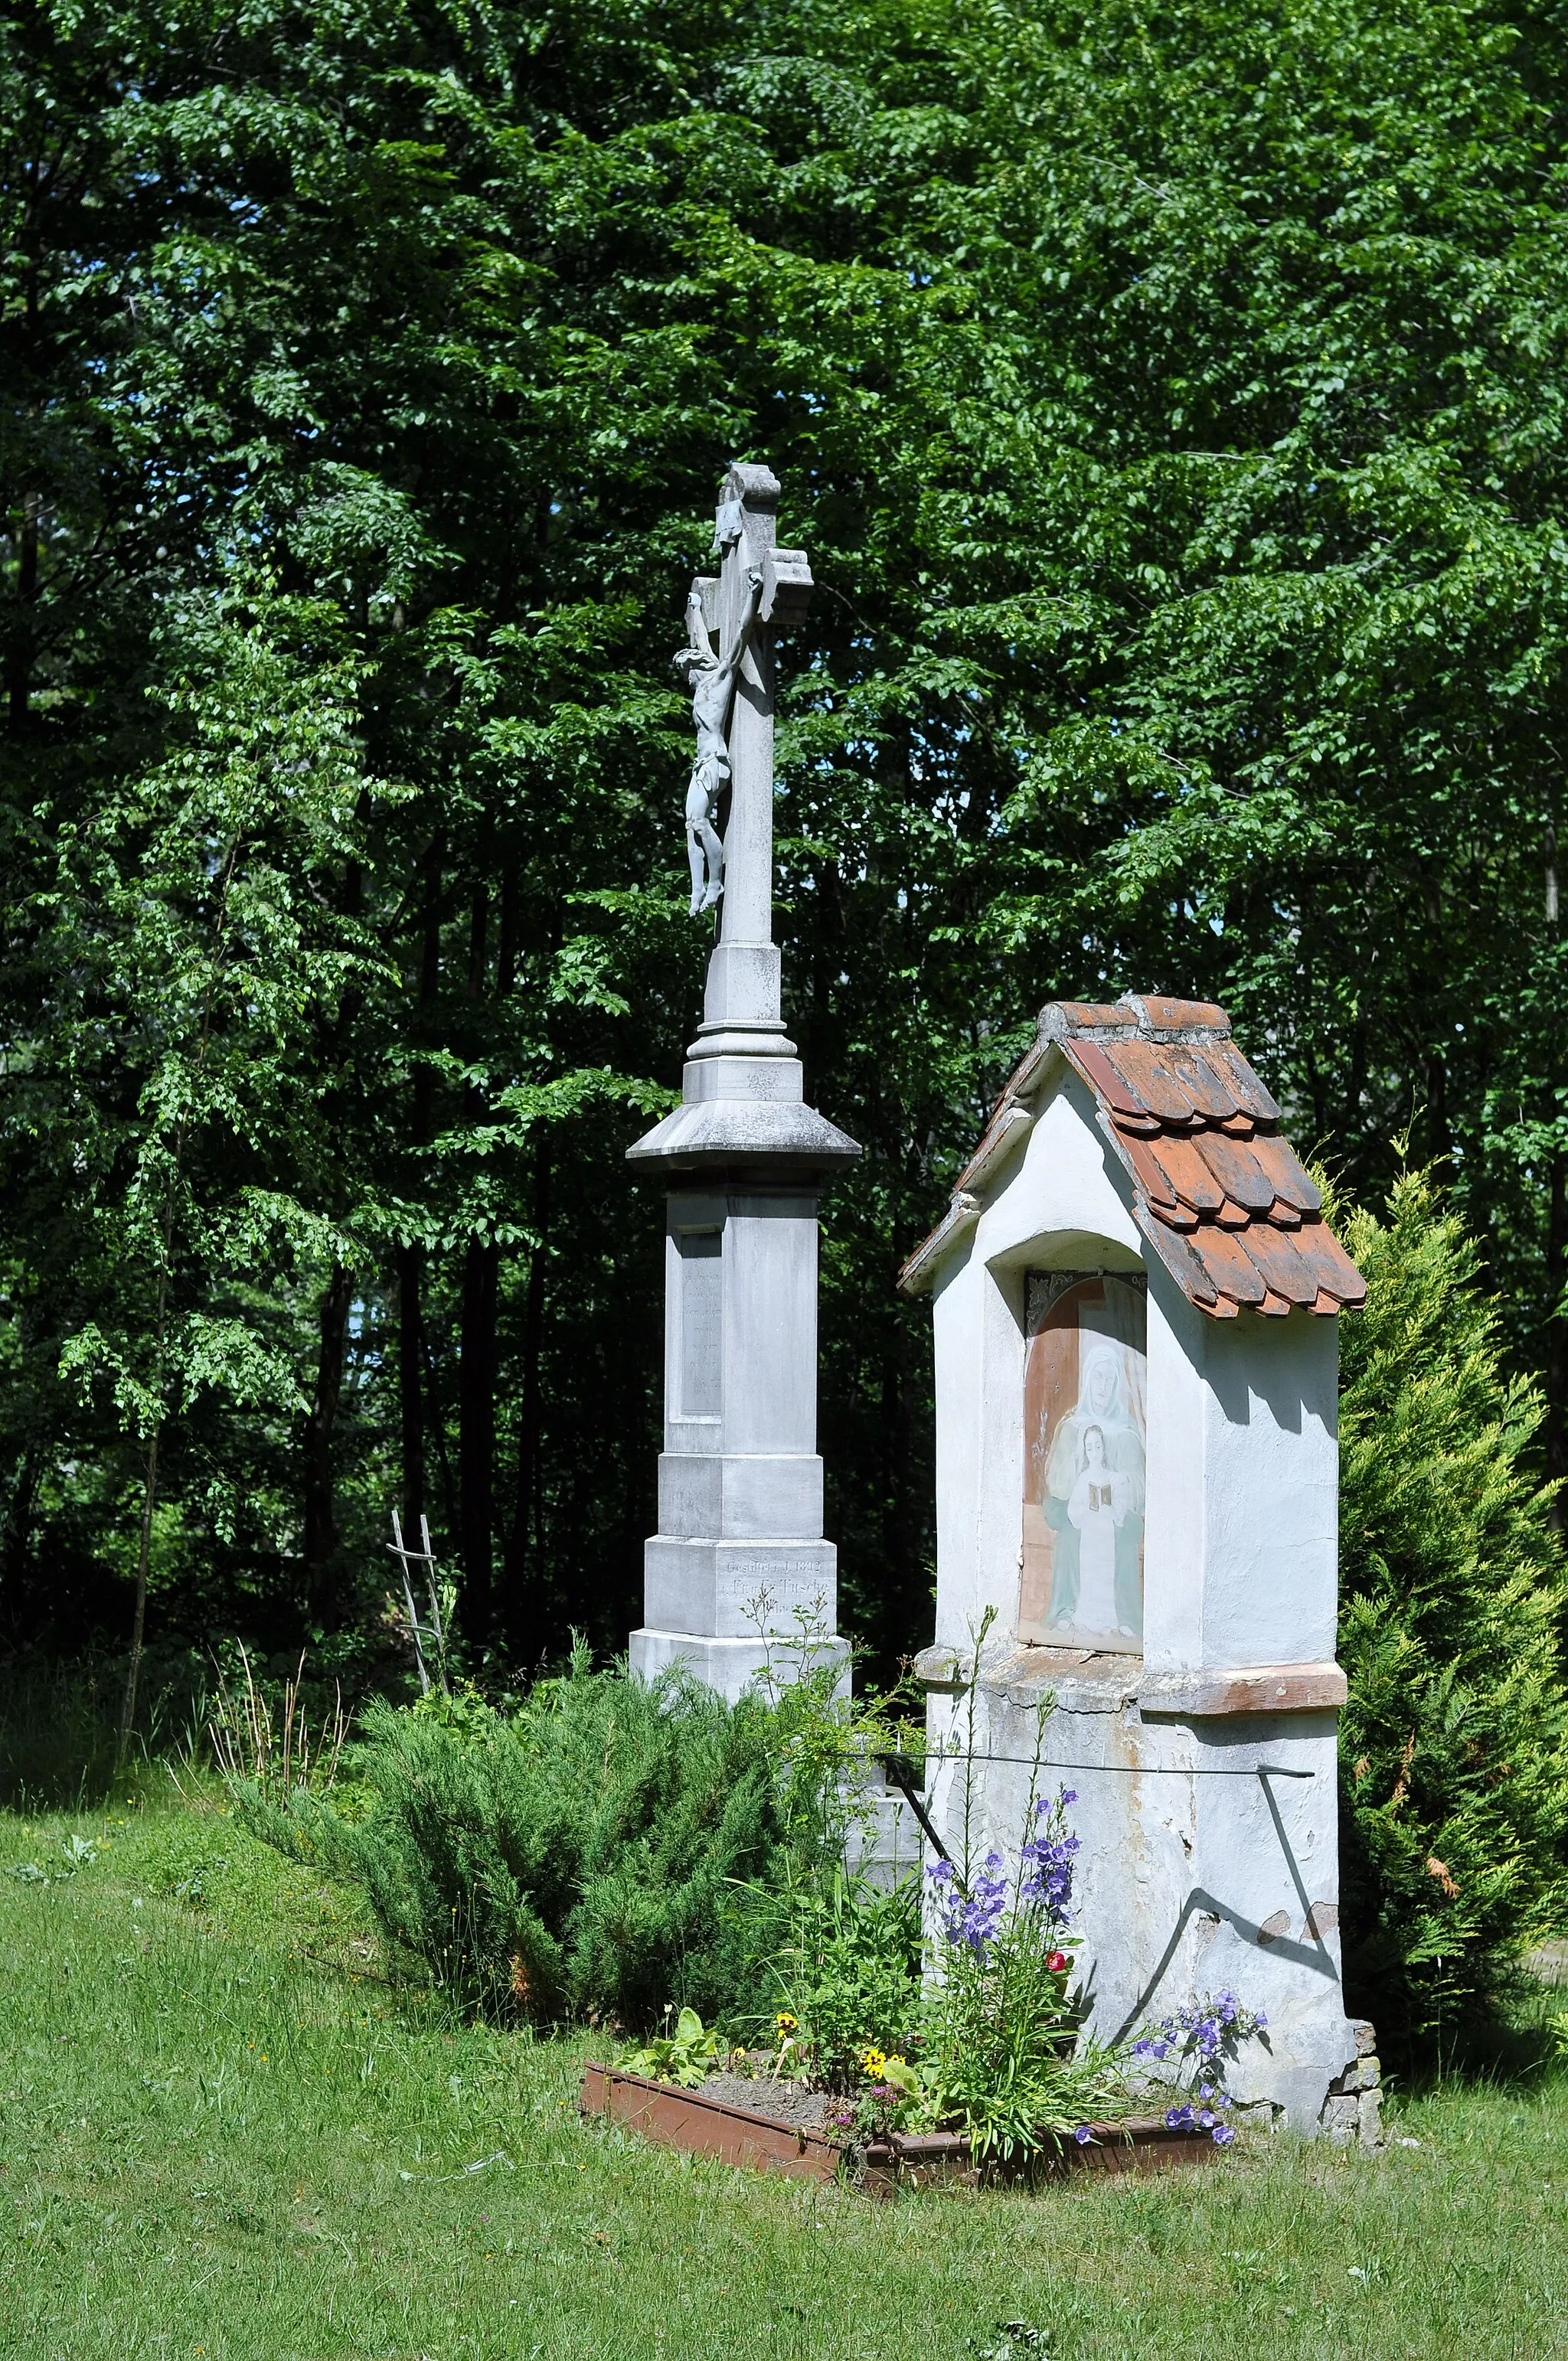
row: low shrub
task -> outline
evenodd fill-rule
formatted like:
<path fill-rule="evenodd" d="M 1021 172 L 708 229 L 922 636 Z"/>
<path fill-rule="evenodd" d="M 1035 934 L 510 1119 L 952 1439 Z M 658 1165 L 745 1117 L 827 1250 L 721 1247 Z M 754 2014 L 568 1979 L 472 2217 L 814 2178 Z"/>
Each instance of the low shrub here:
<path fill-rule="evenodd" d="M 282 1801 L 237 1782 L 236 1808 L 248 1828 L 284 1851 L 360 1883 L 388 1941 L 466 2005 L 543 2019 L 578 2014 L 646 2029 L 671 2003 L 721 2019 L 755 1998 L 753 1913 L 735 1906 L 741 1887 L 767 1894 L 812 1872 L 835 1841 L 817 1775 L 801 1773 L 794 1738 L 822 1707 L 810 1682 L 773 1704 L 751 1697 L 733 1706 L 676 1673 L 648 1686 L 620 1672 L 594 1673 L 580 1651 L 564 1677 L 541 1682 L 515 1712 L 433 1693 L 411 1708 L 372 1703 L 345 1761 L 353 1806 L 301 1792 Z"/>

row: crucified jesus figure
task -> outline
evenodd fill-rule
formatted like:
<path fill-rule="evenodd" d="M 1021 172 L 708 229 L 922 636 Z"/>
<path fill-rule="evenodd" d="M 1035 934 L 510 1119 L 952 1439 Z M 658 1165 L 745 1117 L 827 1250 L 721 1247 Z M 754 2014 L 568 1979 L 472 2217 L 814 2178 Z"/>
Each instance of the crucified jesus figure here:
<path fill-rule="evenodd" d="M 748 594 L 741 620 L 729 652 L 721 657 L 715 653 L 703 618 L 700 591 L 695 584 L 686 602 L 687 645 L 674 658 L 674 666 L 692 693 L 697 750 L 685 801 L 685 822 L 691 880 L 690 914 L 716 906 L 724 891 L 724 847 L 716 829 L 720 795 L 731 774 L 727 735 L 735 683 L 756 620 L 762 588 L 762 572 L 753 565 L 746 569 Z"/>

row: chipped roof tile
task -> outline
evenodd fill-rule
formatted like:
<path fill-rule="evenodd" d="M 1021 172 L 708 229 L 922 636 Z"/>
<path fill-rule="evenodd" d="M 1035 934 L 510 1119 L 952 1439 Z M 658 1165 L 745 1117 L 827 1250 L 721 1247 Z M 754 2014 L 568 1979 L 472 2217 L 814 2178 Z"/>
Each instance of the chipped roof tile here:
<path fill-rule="evenodd" d="M 1241 1305 L 1261 1306 L 1268 1284 L 1249 1254 L 1241 1235 L 1235 1231 L 1205 1224 L 1190 1242 L 1209 1282 L 1218 1293 Z"/>
<path fill-rule="evenodd" d="M 1102 1131 L 1133 1182 L 1133 1212 L 1150 1247 L 1190 1301 L 1213 1317 L 1234 1317 L 1243 1307 L 1279 1318 L 1297 1306 L 1325 1317 L 1365 1301 L 1365 1282 L 1322 1218 L 1321 1194 L 1281 1132 L 1278 1106 L 1233 1041 L 1226 1013 L 1211 1004 L 1131 994 L 1113 1006 L 1061 1002 L 1042 1010 L 1036 1039 L 998 1104 L 997 1118 L 1029 1093 L 1053 1049 L 1058 1046 L 1096 1097 Z M 912 1282 L 934 1265 L 940 1230 L 905 1266 Z M 991 1159 L 995 1119 L 964 1179 L 975 1179 Z"/>
<path fill-rule="evenodd" d="M 1186 1001 L 1162 995 L 1128 994 L 1124 1005 L 1144 1015 L 1149 1027 L 1157 1030 L 1206 1029 L 1228 1034 L 1231 1028 L 1228 1016 L 1215 1005 Z"/>
<path fill-rule="evenodd" d="M 1070 1038 L 1067 1044 L 1069 1057 L 1098 1098 L 1115 1114 L 1142 1121 L 1151 1114 L 1099 1044 Z"/>
<path fill-rule="evenodd" d="M 1283 1193 L 1275 1177 L 1253 1146 L 1215 1131 L 1198 1136 L 1192 1146 L 1224 1192 L 1251 1213 L 1266 1215 L 1277 1195 Z"/>
<path fill-rule="evenodd" d="M 1214 1045 L 1209 1053 L 1212 1060 L 1223 1071 L 1231 1087 L 1236 1110 L 1258 1120 L 1277 1125 L 1281 1119 L 1281 1111 L 1245 1060 L 1231 1042 L 1227 1040 Z"/>
<path fill-rule="evenodd" d="M 1321 1195 L 1282 1134 L 1256 1134 L 1253 1142 L 1254 1152 L 1274 1183 L 1275 1193 L 1304 1214 L 1321 1213 Z"/>
<path fill-rule="evenodd" d="M 1180 1048 L 1141 1039 L 1097 1045 L 1100 1058 L 1111 1068 L 1134 1108 L 1156 1115 L 1163 1124 L 1190 1124 L 1199 1110 L 1195 1100 L 1202 1094 L 1187 1089 L 1179 1068 Z"/>
<path fill-rule="evenodd" d="M 1148 1140 L 1117 1124 L 1116 1127 L 1124 1144 L 1123 1152 L 1146 1199 L 1167 1219 L 1175 1213 L 1179 1202 L 1176 1187 L 1157 1158 Z"/>
<path fill-rule="evenodd" d="M 1143 1202 L 1135 1201 L 1135 1209 L 1139 1225 L 1148 1242 L 1190 1300 L 1215 1316 L 1230 1316 L 1237 1306 L 1222 1299 L 1186 1235 L 1155 1217 Z"/>

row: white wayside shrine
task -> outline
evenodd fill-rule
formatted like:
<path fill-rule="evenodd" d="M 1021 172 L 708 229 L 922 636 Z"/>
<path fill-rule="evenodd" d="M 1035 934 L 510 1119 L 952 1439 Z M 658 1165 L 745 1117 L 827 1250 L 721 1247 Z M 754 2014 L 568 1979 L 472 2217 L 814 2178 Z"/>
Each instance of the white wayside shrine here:
<path fill-rule="evenodd" d="M 774 636 L 806 610 L 812 582 L 804 554 L 774 546 L 779 482 L 764 466 L 735 465 L 726 477 L 715 526 L 720 574 L 694 581 L 687 605 L 687 644 L 676 661 L 692 687 L 697 751 L 685 809 L 694 913 L 718 906 L 720 933 L 708 965 L 704 1018 L 685 1056 L 682 1104 L 628 1152 L 632 1166 L 667 1189 L 664 1447 L 659 1464 L 659 1532 L 645 1543 L 644 1625 L 630 1636 L 631 1668 L 648 1678 L 678 1660 L 731 1700 L 764 1669 L 788 1676 L 807 1631 L 812 1654 L 848 1653 L 836 1638 L 836 1550 L 823 1537 L 822 1465 L 817 1452 L 817 1197 L 826 1176 L 860 1155 L 857 1145 L 803 1102 L 803 1070 L 782 1023 L 780 952 L 772 940 Z"/>
<path fill-rule="evenodd" d="M 903 1287 L 934 1297 L 938 1546 L 937 1644 L 919 1659 L 929 1697 L 928 1807 L 951 1852 L 960 1851 L 964 1778 L 970 1780 L 971 1839 L 1015 1851 L 1027 1804 L 1041 1699 L 1053 1692 L 1039 1789 L 1075 1788 L 1076 1896 L 1093 2028 L 1103 2037 L 1133 2035 L 1191 2001 L 1229 1989 L 1268 2029 L 1241 2046 L 1230 2080 L 1237 2099 L 1303 2130 L 1376 2138 L 1377 2068 L 1369 2028 L 1345 2017 L 1338 1932 L 1336 1723 L 1346 1684 L 1334 1660 L 1337 1577 L 1337 1316 L 1365 1301 L 1364 1283 L 1322 1220 L 1318 1192 L 1280 1132 L 1279 1110 L 1234 1044 L 1224 1012 L 1206 1005 L 1131 995 L 1114 1006 L 1048 1005 L 939 1226 L 904 1267 Z M 972 1642 L 991 1612 L 977 1674 Z"/>

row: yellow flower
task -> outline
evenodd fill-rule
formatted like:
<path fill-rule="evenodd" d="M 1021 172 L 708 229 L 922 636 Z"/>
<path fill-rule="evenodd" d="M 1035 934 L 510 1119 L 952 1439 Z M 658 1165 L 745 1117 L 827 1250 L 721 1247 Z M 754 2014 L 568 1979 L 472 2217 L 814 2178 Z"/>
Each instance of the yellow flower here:
<path fill-rule="evenodd" d="M 883 2059 L 883 2070 L 894 2068 L 901 2069 L 905 2068 L 906 2062 L 903 2056 L 898 2054 L 894 2054 Z"/>
<path fill-rule="evenodd" d="M 785 2033 L 796 2029 L 797 2020 L 789 2013 L 779 2013 L 775 2021 L 780 2033 Z"/>
<path fill-rule="evenodd" d="M 864 2054 L 862 2063 L 866 2073 L 875 2080 L 883 2073 L 887 2061 L 884 2054 L 879 2048 L 871 2048 Z"/>

